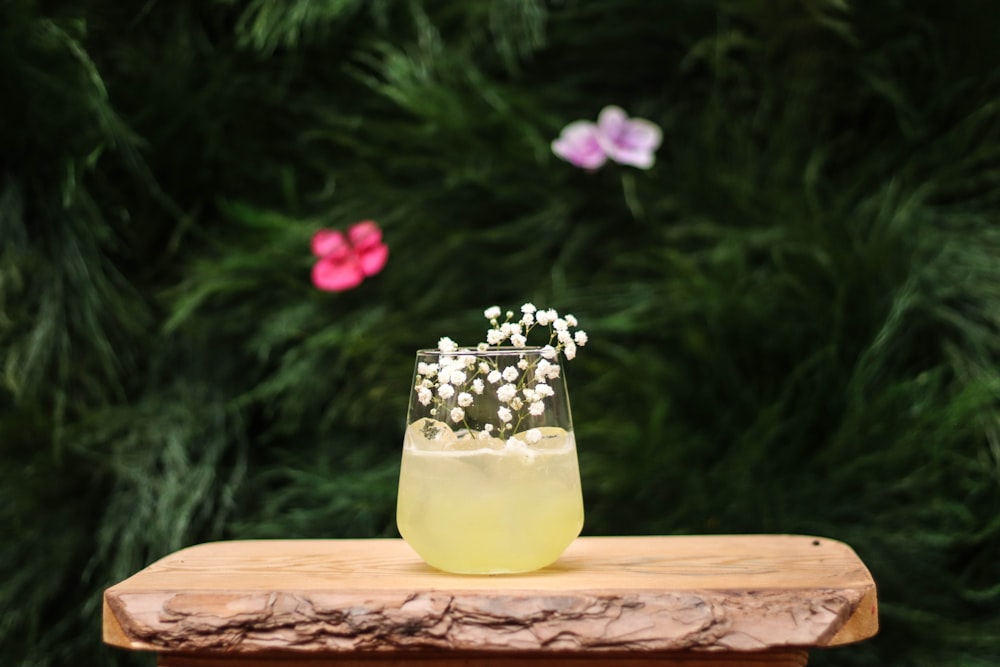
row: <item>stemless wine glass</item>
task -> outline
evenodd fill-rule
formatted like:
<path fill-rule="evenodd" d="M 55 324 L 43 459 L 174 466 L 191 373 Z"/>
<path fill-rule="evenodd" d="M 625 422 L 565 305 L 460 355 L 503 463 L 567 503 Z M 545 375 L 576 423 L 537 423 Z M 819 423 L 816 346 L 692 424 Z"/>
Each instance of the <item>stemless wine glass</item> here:
<path fill-rule="evenodd" d="M 570 406 L 560 361 L 551 348 L 491 348 L 484 349 L 420 350 L 417 355 L 402 454 L 397 504 L 397 525 L 401 535 L 426 563 L 450 573 L 493 574 L 531 571 L 553 563 L 581 531 L 583 523 L 582 494 Z"/>

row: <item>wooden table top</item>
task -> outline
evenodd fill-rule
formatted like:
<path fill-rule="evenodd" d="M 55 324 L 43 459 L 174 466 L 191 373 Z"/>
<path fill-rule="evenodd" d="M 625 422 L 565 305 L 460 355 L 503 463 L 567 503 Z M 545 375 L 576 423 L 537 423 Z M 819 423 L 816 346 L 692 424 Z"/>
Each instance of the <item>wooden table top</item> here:
<path fill-rule="evenodd" d="M 447 574 L 427 567 L 401 539 L 229 541 L 196 545 L 165 557 L 104 592 L 104 642 L 117 647 L 163 652 L 249 654 L 278 651 L 315 654 L 435 650 L 564 652 L 624 650 L 631 651 L 756 651 L 780 647 L 830 646 L 863 640 L 875 634 L 878 626 L 876 587 L 869 570 L 848 545 L 828 538 L 797 535 L 730 535 L 726 536 L 586 537 L 577 539 L 553 566 L 528 574 L 481 576 Z"/>

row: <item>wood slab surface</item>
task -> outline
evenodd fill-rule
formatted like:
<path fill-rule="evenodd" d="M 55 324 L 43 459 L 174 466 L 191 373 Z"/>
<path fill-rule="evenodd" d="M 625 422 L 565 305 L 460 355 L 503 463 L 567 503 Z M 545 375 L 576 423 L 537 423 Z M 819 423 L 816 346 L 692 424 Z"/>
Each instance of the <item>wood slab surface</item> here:
<path fill-rule="evenodd" d="M 171 554 L 104 592 L 104 641 L 112 646 L 171 654 L 161 665 L 194 665 L 219 654 L 251 662 L 275 653 L 306 661 L 323 655 L 416 657 L 435 653 L 535 657 L 551 660 L 570 655 L 676 653 L 682 663 L 684 652 L 716 652 L 721 665 L 732 652 L 752 662 L 754 655 L 805 655 L 788 649 L 831 646 L 859 641 L 875 635 L 878 625 L 876 587 L 869 570 L 848 545 L 828 538 L 797 535 L 729 535 L 725 536 L 585 537 L 577 539 L 554 565 L 530 574 L 489 576 L 449 575 L 425 565 L 402 539 L 232 541 L 201 544 Z"/>

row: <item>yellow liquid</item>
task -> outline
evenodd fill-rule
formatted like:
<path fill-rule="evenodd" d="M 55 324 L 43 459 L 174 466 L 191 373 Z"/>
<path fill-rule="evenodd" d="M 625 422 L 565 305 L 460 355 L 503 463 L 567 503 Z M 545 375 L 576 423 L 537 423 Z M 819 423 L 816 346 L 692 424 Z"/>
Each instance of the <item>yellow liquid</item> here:
<path fill-rule="evenodd" d="M 397 526 L 404 539 L 428 564 L 450 573 L 487 574 L 526 572 L 552 564 L 580 532 L 583 524 L 583 505 L 574 435 L 558 429 L 544 429 L 546 436 L 538 445 L 511 449 L 490 448 L 426 450 L 409 429 L 404 440 L 397 505 Z"/>

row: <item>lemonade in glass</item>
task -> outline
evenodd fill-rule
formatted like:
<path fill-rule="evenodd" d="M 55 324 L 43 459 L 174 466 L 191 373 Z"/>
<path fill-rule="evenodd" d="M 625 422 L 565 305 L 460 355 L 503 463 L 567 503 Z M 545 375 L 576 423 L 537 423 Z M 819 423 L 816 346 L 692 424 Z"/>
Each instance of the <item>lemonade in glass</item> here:
<path fill-rule="evenodd" d="M 522 573 L 552 564 L 583 529 L 583 501 L 573 427 L 560 356 L 566 352 L 567 333 L 559 337 L 565 323 L 556 316 L 552 344 L 544 347 L 482 345 L 477 348 L 459 348 L 445 338 L 439 349 L 418 351 L 402 454 L 396 516 L 399 533 L 426 563 L 448 572 L 472 574 Z"/>
<path fill-rule="evenodd" d="M 402 536 L 427 563 L 446 571 L 464 573 L 503 573 L 531 571 L 553 563 L 581 530 L 583 523 L 582 495 L 573 433 L 554 428 L 532 447 L 505 447 L 502 441 L 450 440 L 450 448 L 437 447 L 445 443 L 426 439 L 419 433 L 428 425 L 417 423 L 410 426 L 404 440 L 398 497 L 397 524 Z"/>

